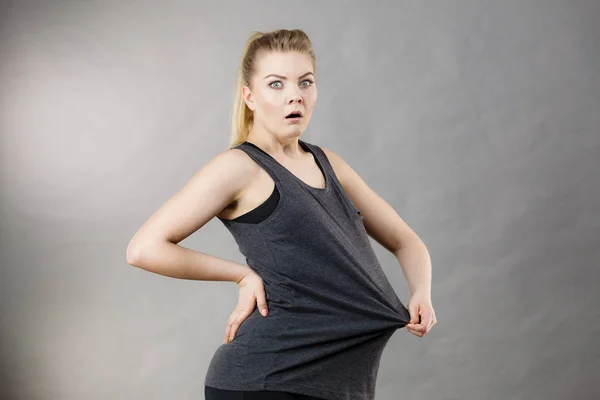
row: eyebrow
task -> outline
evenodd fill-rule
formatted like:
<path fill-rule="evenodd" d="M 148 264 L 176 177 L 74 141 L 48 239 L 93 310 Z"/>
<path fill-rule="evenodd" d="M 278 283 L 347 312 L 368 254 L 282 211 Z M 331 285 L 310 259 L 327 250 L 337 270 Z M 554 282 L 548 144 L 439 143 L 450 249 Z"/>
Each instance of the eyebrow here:
<path fill-rule="evenodd" d="M 265 76 L 264 80 L 270 77 L 276 77 L 282 79 L 287 79 L 286 77 L 279 75 L 273 74 L 272 74 Z M 309 75 L 313 75 L 314 78 L 314 74 L 312 72 L 308 72 L 299 77 L 299 79 L 301 79 Z"/>

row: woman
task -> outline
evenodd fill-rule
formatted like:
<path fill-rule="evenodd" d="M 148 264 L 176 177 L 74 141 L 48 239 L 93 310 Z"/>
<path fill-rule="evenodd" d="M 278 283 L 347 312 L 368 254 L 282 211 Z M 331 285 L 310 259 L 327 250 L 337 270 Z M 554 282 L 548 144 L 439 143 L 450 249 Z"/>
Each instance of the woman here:
<path fill-rule="evenodd" d="M 436 322 L 430 294 L 431 278 L 430 256 L 424 244 L 387 203 L 370 189 L 351 167 L 332 151 L 299 139 L 309 122 L 317 100 L 315 57 L 310 40 L 302 30 L 279 30 L 267 33 L 255 32 L 247 42 L 241 62 L 234 108 L 232 142 L 230 148 L 212 159 L 141 227 L 128 246 L 128 263 L 149 271 L 177 278 L 236 282 L 240 288 L 238 305 L 228 320 L 224 341 L 211 360 L 205 380 L 206 400 L 245 399 L 302 399 L 361 400 L 373 399 L 380 357 L 388 339 L 401 327 L 422 338 Z M 178 243 L 201 227 L 215 216 L 224 224 L 234 237 L 248 265 L 243 265 L 181 247 Z M 398 298 L 375 257 L 368 235 L 394 254 L 401 265 L 412 293 L 407 309 Z"/>

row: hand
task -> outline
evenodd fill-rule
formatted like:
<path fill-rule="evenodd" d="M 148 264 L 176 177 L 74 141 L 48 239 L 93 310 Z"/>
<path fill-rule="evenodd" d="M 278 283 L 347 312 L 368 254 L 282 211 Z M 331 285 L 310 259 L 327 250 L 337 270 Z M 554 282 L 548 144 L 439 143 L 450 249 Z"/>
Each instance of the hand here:
<path fill-rule="evenodd" d="M 257 303 L 263 317 L 267 315 L 267 303 L 262 278 L 256 272 L 251 271 L 241 279 L 238 283 L 240 287 L 238 304 L 229 318 L 225 333 L 224 344 L 232 341 L 240 325 L 254 310 Z"/>
<path fill-rule="evenodd" d="M 437 322 L 435 314 L 430 297 L 416 292 L 411 298 L 408 304 L 408 308 L 411 318 L 410 323 L 406 325 L 407 330 L 411 333 L 417 336 L 422 337 L 431 330 L 431 329 Z"/>

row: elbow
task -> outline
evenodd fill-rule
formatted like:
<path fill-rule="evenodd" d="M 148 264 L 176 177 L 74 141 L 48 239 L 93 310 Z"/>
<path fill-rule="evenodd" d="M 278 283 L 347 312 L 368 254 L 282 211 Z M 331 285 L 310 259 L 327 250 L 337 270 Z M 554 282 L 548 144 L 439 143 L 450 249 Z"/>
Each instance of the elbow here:
<path fill-rule="evenodd" d="M 138 267 L 139 265 L 139 261 L 141 257 L 141 250 L 139 246 L 135 245 L 132 240 L 129 244 L 126 251 L 126 260 L 129 265 Z"/>
<path fill-rule="evenodd" d="M 164 244 L 165 240 L 149 240 L 146 238 L 142 239 L 138 238 L 133 238 L 127 247 L 126 254 L 126 260 L 129 265 L 145 269 L 144 264 L 151 260 L 156 254 L 155 250 Z"/>

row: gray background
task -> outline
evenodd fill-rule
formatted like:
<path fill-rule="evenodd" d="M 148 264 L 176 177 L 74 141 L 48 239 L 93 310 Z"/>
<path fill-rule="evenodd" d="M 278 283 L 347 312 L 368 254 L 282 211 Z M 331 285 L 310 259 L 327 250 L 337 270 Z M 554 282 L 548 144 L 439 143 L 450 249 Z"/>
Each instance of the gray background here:
<path fill-rule="evenodd" d="M 600 119 L 600 1 L 299 1 L 113 1 L 4 1 L 0 9 L 1 249 L 1 399 L 203 399 L 203 377 L 213 352 L 223 340 L 227 318 L 237 303 L 237 286 L 231 283 L 171 279 L 129 266 L 124 258 L 127 244 L 140 225 L 210 159 L 228 146 L 230 108 L 236 70 L 245 40 L 252 30 L 305 29 L 316 47 L 319 98 L 305 140 L 336 150 L 405 220 L 427 244 L 433 260 L 432 300 L 440 322 L 422 339 L 400 329 L 390 341 L 381 361 L 376 399 L 599 399 Z M 244 263 L 231 236 L 215 218 L 180 245 Z M 373 241 L 382 266 L 403 302 L 408 301 L 408 288 L 396 259 Z"/>

